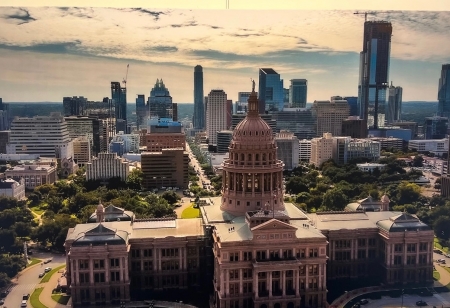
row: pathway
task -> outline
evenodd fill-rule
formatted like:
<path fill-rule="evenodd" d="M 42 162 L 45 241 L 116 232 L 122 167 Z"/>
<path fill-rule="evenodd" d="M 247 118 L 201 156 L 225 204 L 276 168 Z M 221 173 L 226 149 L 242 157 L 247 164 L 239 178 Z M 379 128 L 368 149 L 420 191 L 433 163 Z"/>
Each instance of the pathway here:
<path fill-rule="evenodd" d="M 58 282 L 58 278 L 59 280 L 66 269 L 64 268 L 62 269 L 61 269 L 57 272 L 53 274 L 48 282 L 44 283 L 40 283 L 36 288 L 44 287 L 42 288 L 44 288 L 39 297 L 40 302 L 48 308 L 65 308 L 71 305 L 71 300 L 69 300 L 68 305 L 62 305 L 53 300 L 51 297 L 53 293 L 53 289 L 57 286 Z"/>

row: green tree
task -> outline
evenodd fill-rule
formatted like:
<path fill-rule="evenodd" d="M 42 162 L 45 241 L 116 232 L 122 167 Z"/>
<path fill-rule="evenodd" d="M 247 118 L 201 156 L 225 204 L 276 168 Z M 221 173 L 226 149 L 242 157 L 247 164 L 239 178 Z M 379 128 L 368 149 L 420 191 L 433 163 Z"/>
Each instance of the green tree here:
<path fill-rule="evenodd" d="M 417 201 L 418 201 L 419 198 L 421 194 L 421 190 L 419 186 L 413 183 L 403 182 L 402 182 L 398 185 L 397 194 L 397 204 L 401 205 L 406 204 L 411 204 Z"/>
<path fill-rule="evenodd" d="M 433 225 L 433 228 L 435 233 L 437 237 L 441 239 L 448 240 L 450 237 L 450 216 L 439 216 L 441 217 L 437 218 Z"/>
<path fill-rule="evenodd" d="M 412 162 L 413 167 L 421 167 L 423 166 L 423 162 L 424 160 L 422 156 L 420 155 L 416 155 L 413 159 L 413 164 Z"/>
<path fill-rule="evenodd" d="M 290 178 L 289 178 L 286 183 L 286 191 L 291 194 L 298 194 L 302 192 L 308 192 L 309 190 L 307 185 L 301 176 L 295 176 Z"/>
<path fill-rule="evenodd" d="M 144 175 L 141 168 L 136 168 L 132 170 L 126 180 L 127 187 L 130 189 L 132 189 L 138 191 L 142 190 L 142 186 L 143 180 Z"/>
<path fill-rule="evenodd" d="M 176 203 L 177 201 L 181 199 L 179 195 L 176 192 L 172 191 L 165 191 L 161 196 L 161 198 L 165 199 L 168 203 L 172 205 Z"/>
<path fill-rule="evenodd" d="M 342 191 L 335 189 L 330 189 L 324 194 L 323 199 L 323 207 L 327 210 L 339 211 L 343 210 L 348 203 L 348 199 L 347 198 L 342 192 Z"/>

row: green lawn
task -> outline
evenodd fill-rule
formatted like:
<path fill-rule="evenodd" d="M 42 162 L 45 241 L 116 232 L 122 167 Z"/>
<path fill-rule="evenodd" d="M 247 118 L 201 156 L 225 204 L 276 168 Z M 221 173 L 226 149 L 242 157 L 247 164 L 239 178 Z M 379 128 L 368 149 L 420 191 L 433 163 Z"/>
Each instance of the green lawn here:
<path fill-rule="evenodd" d="M 65 267 L 67 265 L 62 265 L 58 267 L 53 269 L 47 273 L 45 275 L 42 279 L 41 282 L 42 283 L 48 282 L 53 274 L 57 272 L 61 269 Z"/>
<path fill-rule="evenodd" d="M 189 208 L 187 208 L 182 212 L 181 217 L 183 219 L 197 218 L 200 217 L 200 211 L 198 208 L 194 208 L 192 204 Z"/>
<path fill-rule="evenodd" d="M 42 261 L 41 259 L 33 258 L 32 257 L 31 262 L 26 266 L 28 267 L 32 266 L 41 262 Z"/>
<path fill-rule="evenodd" d="M 40 215 L 44 213 L 44 209 L 43 211 L 39 206 L 36 206 L 29 209 L 33 210 L 31 211 L 38 215 Z"/>
<path fill-rule="evenodd" d="M 434 247 L 443 251 L 446 253 L 450 252 L 449 251 L 449 248 L 447 247 L 442 246 L 439 242 L 437 238 L 435 236 L 434 241 Z"/>
<path fill-rule="evenodd" d="M 440 279 L 440 273 L 437 271 L 433 271 L 433 279 L 437 281 Z"/>
<path fill-rule="evenodd" d="M 62 305 L 67 305 L 68 302 L 70 298 L 70 296 L 62 294 L 56 294 L 51 296 L 54 301 Z"/>
<path fill-rule="evenodd" d="M 30 297 L 30 304 L 31 304 L 33 308 L 46 308 L 48 307 L 44 305 L 40 302 L 39 297 L 43 290 L 43 287 L 42 287 L 34 290 Z"/>

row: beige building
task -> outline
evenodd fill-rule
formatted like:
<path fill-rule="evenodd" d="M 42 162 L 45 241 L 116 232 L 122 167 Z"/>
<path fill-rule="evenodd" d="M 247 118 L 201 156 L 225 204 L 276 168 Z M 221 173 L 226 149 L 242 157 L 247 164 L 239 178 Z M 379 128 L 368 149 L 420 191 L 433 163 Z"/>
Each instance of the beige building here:
<path fill-rule="evenodd" d="M 188 188 L 188 176 L 189 154 L 182 148 L 167 149 L 167 148 L 159 152 L 143 152 L 141 155 L 141 168 L 144 175 L 143 182 L 143 186 L 147 189 L 158 187 L 171 187 Z"/>
<path fill-rule="evenodd" d="M 89 139 L 85 136 L 83 137 L 79 137 L 73 140 L 73 146 L 74 154 L 73 159 L 80 167 L 85 165 L 91 161 L 91 145 Z"/>
<path fill-rule="evenodd" d="M 86 165 L 86 180 L 101 180 L 103 181 L 108 180 L 113 177 L 120 177 L 124 181 L 126 180 L 129 174 L 129 163 L 122 158 L 118 157 L 116 153 L 99 153 L 98 157 L 92 159 L 92 161 Z"/>
<path fill-rule="evenodd" d="M 325 133 L 330 133 L 336 136 L 341 136 L 342 130 L 342 122 L 349 117 L 350 113 L 350 108 L 346 100 L 332 100 L 330 101 L 314 101 L 314 102 L 311 108 L 313 115 L 316 119 L 316 130 L 317 136 L 321 136 Z"/>
<path fill-rule="evenodd" d="M 331 133 L 324 133 L 323 136 L 324 137 L 314 138 L 311 141 L 311 154 L 309 162 L 317 167 L 318 167 L 324 162 L 332 158 L 333 156 L 333 138 Z"/>
<path fill-rule="evenodd" d="M 33 189 L 37 186 L 45 184 L 50 184 L 54 183 L 57 179 L 57 167 L 56 162 L 48 165 L 34 164 L 25 164 L 19 165 L 9 168 L 5 172 L 5 177 L 14 179 L 15 181 L 19 181 L 23 178 L 25 181 L 25 187 L 28 189 Z"/>
<path fill-rule="evenodd" d="M 206 131 L 209 145 L 217 145 L 217 132 L 228 129 L 227 124 L 228 115 L 232 111 L 227 109 L 227 94 L 222 90 L 214 89 L 207 95 L 206 106 Z"/>

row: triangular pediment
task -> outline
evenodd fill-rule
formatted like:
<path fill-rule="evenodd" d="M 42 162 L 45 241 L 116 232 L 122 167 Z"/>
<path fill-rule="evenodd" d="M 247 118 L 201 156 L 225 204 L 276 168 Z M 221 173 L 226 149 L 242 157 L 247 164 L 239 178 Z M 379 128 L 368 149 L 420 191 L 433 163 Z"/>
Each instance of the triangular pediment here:
<path fill-rule="evenodd" d="M 105 208 L 105 213 L 123 213 L 124 211 L 124 209 L 117 207 L 113 205 L 110 205 Z"/>
<path fill-rule="evenodd" d="M 110 234 L 114 234 L 116 233 L 115 230 L 113 230 L 104 226 L 104 225 L 100 223 L 95 227 L 91 229 L 86 232 L 86 235 L 101 235 Z"/>
<path fill-rule="evenodd" d="M 280 221 L 276 219 L 272 219 L 270 220 L 265 222 L 259 225 L 252 228 L 251 231 L 261 231 L 280 230 L 289 230 L 293 231 L 297 230 L 297 228 L 287 223 Z"/>

